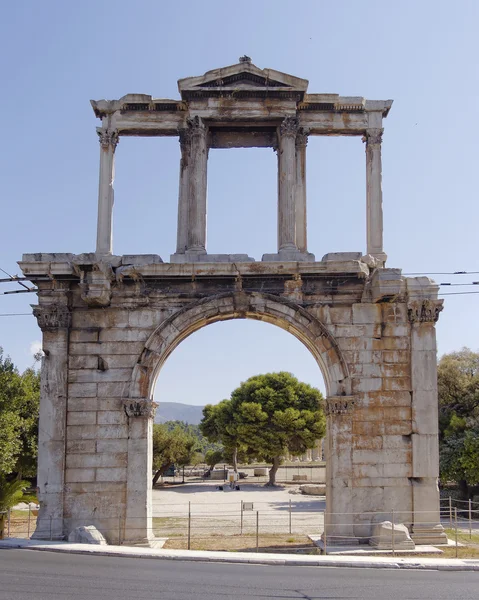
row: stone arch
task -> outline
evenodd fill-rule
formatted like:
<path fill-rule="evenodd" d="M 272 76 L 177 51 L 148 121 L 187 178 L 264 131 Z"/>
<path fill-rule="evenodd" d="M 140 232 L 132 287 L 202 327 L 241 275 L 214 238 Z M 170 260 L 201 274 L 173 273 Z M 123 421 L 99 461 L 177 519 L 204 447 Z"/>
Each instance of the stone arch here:
<path fill-rule="evenodd" d="M 152 398 L 155 382 L 164 363 L 173 350 L 188 336 L 205 326 L 219 321 L 240 318 L 246 318 L 264 321 L 279 326 L 292 334 L 308 348 L 317 362 L 325 381 L 327 396 L 349 395 L 352 391 L 347 364 L 334 338 L 319 320 L 302 307 L 286 299 L 262 293 L 241 291 L 216 295 L 197 301 L 182 308 L 160 324 L 145 343 L 145 347 L 134 369 L 130 389 L 130 398 Z"/>

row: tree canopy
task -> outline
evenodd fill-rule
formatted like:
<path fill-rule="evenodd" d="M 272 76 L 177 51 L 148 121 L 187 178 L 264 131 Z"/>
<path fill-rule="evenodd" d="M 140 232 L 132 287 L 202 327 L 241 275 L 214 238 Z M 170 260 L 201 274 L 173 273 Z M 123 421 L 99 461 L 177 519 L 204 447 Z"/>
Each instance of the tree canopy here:
<path fill-rule="evenodd" d="M 274 485 L 276 473 L 280 465 L 282 455 L 288 452 L 294 455 L 299 455 L 315 445 L 316 441 L 324 436 L 326 424 L 322 405 L 323 399 L 319 390 L 297 380 L 291 373 L 280 372 L 253 376 L 233 391 L 229 400 L 224 400 L 217 405 L 207 405 L 202 412 L 204 416 L 200 426 L 201 431 L 210 441 L 219 442 L 224 445 L 226 455 L 233 453 L 233 464 L 236 469 L 236 458 L 252 457 L 272 463 L 269 485 Z"/>
<path fill-rule="evenodd" d="M 15 474 L 19 478 L 25 476 L 33 478 L 36 474 L 36 464 L 38 437 L 38 422 L 40 387 L 40 374 L 30 367 L 21 375 L 9 357 L 4 357 L 2 348 L 0 348 L 0 476 L 8 476 Z"/>
<path fill-rule="evenodd" d="M 197 441 L 195 437 L 187 433 L 179 425 L 170 430 L 166 424 L 155 424 L 153 427 L 153 466 L 155 473 L 153 480 L 153 484 L 173 465 L 184 466 L 194 461 L 197 445 Z"/>
<path fill-rule="evenodd" d="M 479 354 L 474 352 L 467 348 L 445 355 L 440 359 L 438 367 L 439 425 L 440 445 L 440 469 L 441 479 L 456 481 L 464 497 L 471 496 L 470 486 L 479 484 Z"/>

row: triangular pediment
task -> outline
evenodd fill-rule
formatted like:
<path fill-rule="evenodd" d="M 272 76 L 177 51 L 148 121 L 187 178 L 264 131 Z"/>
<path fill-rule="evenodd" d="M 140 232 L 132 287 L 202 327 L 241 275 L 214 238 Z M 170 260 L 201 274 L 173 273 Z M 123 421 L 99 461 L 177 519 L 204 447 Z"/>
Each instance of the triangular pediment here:
<path fill-rule="evenodd" d="M 308 81 L 294 76 L 271 69 L 261 69 L 246 60 L 237 64 L 209 71 L 201 76 L 185 78 L 178 81 L 178 87 L 182 96 L 194 93 L 208 94 L 208 92 L 243 90 L 259 91 L 264 90 L 282 92 L 292 92 L 303 93 L 307 91 Z"/>

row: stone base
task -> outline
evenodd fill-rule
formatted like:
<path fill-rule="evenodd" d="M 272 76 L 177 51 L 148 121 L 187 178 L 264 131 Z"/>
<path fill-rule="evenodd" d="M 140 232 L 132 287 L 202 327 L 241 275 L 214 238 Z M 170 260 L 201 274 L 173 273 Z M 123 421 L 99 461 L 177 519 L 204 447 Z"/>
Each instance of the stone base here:
<path fill-rule="evenodd" d="M 314 254 L 310 253 L 303 253 L 298 250 L 290 249 L 285 250 L 281 250 L 275 254 L 264 254 L 262 258 L 262 262 L 315 262 L 315 258 Z"/>
<path fill-rule="evenodd" d="M 328 534 L 326 540 L 326 547 L 333 546 L 359 546 L 359 539 L 354 536 L 337 536 Z M 324 532 L 321 536 L 321 540 L 324 545 Z"/>
<path fill-rule="evenodd" d="M 380 550 L 414 550 L 415 546 L 414 541 L 410 538 L 408 528 L 402 524 L 392 524 L 389 520 L 373 525 L 373 534 L 369 541 L 369 545 Z"/>
<path fill-rule="evenodd" d="M 255 262 L 254 258 L 250 257 L 246 254 L 212 254 L 193 252 L 187 252 L 182 254 L 175 253 L 170 256 L 170 262 L 175 264 L 198 263 L 237 263 L 239 262 L 244 263 Z"/>
<path fill-rule="evenodd" d="M 413 530 L 411 536 L 412 540 L 418 545 L 448 545 L 448 539 L 443 527 L 440 523 L 434 526 L 428 525 L 413 525 Z"/>
<path fill-rule="evenodd" d="M 150 539 L 141 540 L 137 542 L 133 541 L 127 541 L 122 544 L 124 546 L 141 547 L 158 549 L 162 549 L 168 538 L 152 538 Z"/>

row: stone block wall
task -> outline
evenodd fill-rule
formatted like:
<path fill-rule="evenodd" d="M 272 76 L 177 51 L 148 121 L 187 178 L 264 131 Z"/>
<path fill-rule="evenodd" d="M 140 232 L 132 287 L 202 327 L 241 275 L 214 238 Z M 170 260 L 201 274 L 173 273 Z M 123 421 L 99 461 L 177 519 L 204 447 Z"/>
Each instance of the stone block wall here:
<path fill-rule="evenodd" d="M 157 375 L 168 356 L 185 337 L 210 323 L 233 318 L 251 318 L 267 321 L 288 330 L 305 344 L 317 361 L 327 385 L 327 439 L 325 445 L 327 497 L 326 521 L 331 543 L 357 543 L 370 537 L 374 521 L 389 519 L 393 511 L 418 539 L 436 542 L 444 535 L 439 525 L 435 322 L 441 309 L 436 287 L 429 281 L 407 280 L 394 270 L 373 270 L 361 263 L 243 265 L 208 265 L 190 273 L 191 265 L 143 265 L 128 276 L 106 278 L 102 289 L 88 287 L 87 278 L 67 266 L 58 268 L 55 281 L 40 279 L 42 260 L 23 268 L 40 289 L 39 306 L 34 309 L 44 335 L 40 429 L 39 480 L 41 507 L 37 537 L 63 537 L 78 525 L 96 525 L 109 541 L 146 542 L 152 537 L 151 508 L 153 390 Z"/>

